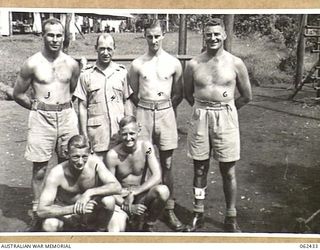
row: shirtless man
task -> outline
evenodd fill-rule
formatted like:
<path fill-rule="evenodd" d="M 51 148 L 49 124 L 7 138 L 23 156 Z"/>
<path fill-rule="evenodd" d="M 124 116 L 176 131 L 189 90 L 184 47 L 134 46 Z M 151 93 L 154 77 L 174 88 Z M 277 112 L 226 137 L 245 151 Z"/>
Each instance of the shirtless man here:
<path fill-rule="evenodd" d="M 237 110 L 249 102 L 252 98 L 251 87 L 247 70 L 242 60 L 225 51 L 223 45 L 226 35 L 223 23 L 220 19 L 212 19 L 205 26 L 206 51 L 191 60 L 187 65 L 184 76 L 185 82 L 185 97 L 193 109 L 188 136 L 188 153 L 194 162 L 194 216 L 189 231 L 194 231 L 203 224 L 204 202 L 207 184 L 207 175 L 209 167 L 209 161 L 212 149 L 214 159 L 218 161 L 223 183 L 223 187 L 226 204 L 226 211 L 224 225 L 224 230 L 228 232 L 240 232 L 236 219 L 236 193 L 237 189 L 236 182 L 235 165 L 236 161 L 240 159 L 240 140 Z M 239 92 L 241 96 L 235 99 L 235 87 Z"/>
<path fill-rule="evenodd" d="M 156 144 L 159 150 L 160 162 L 162 170 L 162 176 L 163 184 L 167 185 L 170 191 L 170 197 L 167 203 L 165 211 L 165 218 L 171 228 L 176 231 L 180 231 L 184 229 L 184 225 L 179 221 L 174 212 L 174 194 L 172 164 L 172 157 L 173 151 L 178 145 L 178 140 L 176 120 L 174 110 L 182 100 L 183 87 L 182 86 L 182 67 L 178 59 L 172 56 L 162 49 L 162 41 L 164 38 L 164 33 L 158 20 L 153 20 L 145 26 L 145 35 L 148 45 L 148 51 L 143 55 L 133 61 L 129 73 L 129 77 L 130 83 L 134 92 L 132 100 L 137 106 L 136 114 L 138 123 L 142 126 L 141 136 L 151 141 Z"/>
<path fill-rule="evenodd" d="M 43 231 L 50 232 L 54 232 L 61 231 L 69 226 L 82 226 L 93 227 L 97 231 L 110 231 L 114 232 L 114 228 L 109 226 L 109 222 L 114 212 L 115 202 L 113 195 L 121 193 L 121 186 L 114 176 L 108 170 L 100 159 L 94 155 L 90 155 L 89 145 L 85 137 L 81 135 L 75 135 L 68 141 L 68 160 L 50 169 L 44 183 L 40 198 L 37 212 L 39 217 L 44 219 L 42 225 Z"/>
<path fill-rule="evenodd" d="M 153 232 L 153 227 L 166 204 L 169 197 L 169 190 L 167 186 L 158 184 L 161 182 L 161 171 L 152 143 L 149 141 L 138 139 L 139 129 L 135 117 L 131 116 L 125 116 L 120 122 L 120 133 L 121 143 L 109 151 L 107 155 L 107 165 L 110 170 L 116 177 L 122 186 L 122 194 L 116 197 L 116 203 L 125 213 L 115 213 L 110 224 L 113 226 L 118 225 L 120 231 L 124 231 L 126 227 L 126 221 L 128 216 L 139 216 L 147 214 L 142 230 L 149 232 Z"/>
<path fill-rule="evenodd" d="M 58 162 L 64 161 L 66 157 L 65 153 L 68 140 L 74 135 L 78 134 L 78 119 L 71 102 L 72 95 L 76 87 L 80 71 L 77 62 L 69 56 L 62 52 L 64 37 L 64 28 L 58 19 L 49 19 L 43 22 L 43 37 L 44 45 L 41 51 L 28 58 L 22 67 L 14 88 L 13 96 L 15 101 L 23 107 L 30 110 L 28 129 L 28 135 L 25 158 L 33 163 L 32 180 L 32 188 L 34 197 L 33 206 L 33 211 L 37 211 L 37 206 L 43 180 L 49 160 L 55 150 L 58 155 Z M 33 94 L 31 98 L 27 95 L 27 91 L 31 86 Z"/>

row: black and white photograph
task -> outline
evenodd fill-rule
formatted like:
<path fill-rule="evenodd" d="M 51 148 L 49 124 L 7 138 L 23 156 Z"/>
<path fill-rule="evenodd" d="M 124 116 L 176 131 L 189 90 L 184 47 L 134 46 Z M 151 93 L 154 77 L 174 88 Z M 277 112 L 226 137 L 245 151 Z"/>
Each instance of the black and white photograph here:
<path fill-rule="evenodd" d="M 207 233 L 214 235 L 225 234 L 238 236 L 252 234 L 316 236 L 320 231 L 320 10 L 199 10 L 168 10 L 92 9 L 0 8 L 0 233 L 81 232 L 146 234 L 168 233 L 186 236 Z"/>

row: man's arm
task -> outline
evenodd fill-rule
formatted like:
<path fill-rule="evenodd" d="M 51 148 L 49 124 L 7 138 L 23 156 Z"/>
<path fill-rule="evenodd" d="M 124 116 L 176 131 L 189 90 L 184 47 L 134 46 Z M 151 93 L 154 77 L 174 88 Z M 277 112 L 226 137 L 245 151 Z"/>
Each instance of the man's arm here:
<path fill-rule="evenodd" d="M 173 76 L 173 80 L 171 97 L 172 101 L 173 108 L 176 109 L 177 107 L 181 102 L 183 98 L 183 72 L 181 64 L 179 60 L 177 59 L 175 68 L 175 72 Z"/>
<path fill-rule="evenodd" d="M 136 107 L 139 101 L 138 95 L 139 91 L 139 73 L 138 68 L 135 61 L 132 62 L 132 63 L 129 71 L 127 80 L 133 91 L 133 93 L 130 97 L 130 99 L 133 103 Z"/>
<path fill-rule="evenodd" d="M 40 196 L 39 204 L 38 208 L 37 213 L 40 218 L 45 218 L 56 217 L 71 214 L 75 213 L 74 212 L 74 205 L 62 206 L 54 204 L 56 197 L 59 185 L 59 182 L 61 178 L 61 176 L 57 175 L 57 169 L 53 168 L 49 173 L 44 183 L 44 186 Z"/>
<path fill-rule="evenodd" d="M 192 61 L 190 61 L 186 63 L 186 67 L 184 73 L 184 95 L 189 104 L 192 106 L 194 105 L 194 99 L 193 95 L 194 91 L 193 76 L 193 70 Z"/>
<path fill-rule="evenodd" d="M 80 73 L 80 68 L 78 62 L 73 59 L 72 58 L 73 63 L 72 61 L 72 75 L 70 81 L 70 93 L 73 94 L 77 86 Z"/>
<path fill-rule="evenodd" d="M 126 73 L 126 75 L 123 81 L 123 96 L 124 110 L 124 114 L 125 116 L 129 115 L 133 115 L 134 113 L 133 104 L 131 100 L 131 95 L 133 95 L 133 91 L 129 83 L 128 82 L 128 73 Z"/>
<path fill-rule="evenodd" d="M 33 74 L 31 67 L 29 64 L 29 61 L 28 61 L 24 63 L 24 64 L 21 68 L 20 72 L 16 81 L 13 92 L 13 99 L 20 105 L 25 108 L 30 110 L 32 108 L 32 104 L 31 100 L 27 95 L 26 93 L 30 86 L 31 86 Z"/>
<path fill-rule="evenodd" d="M 97 158 L 96 159 L 97 163 L 96 174 L 98 175 L 100 182 L 101 180 L 102 185 L 86 190 L 83 195 L 87 195 L 92 198 L 92 197 L 97 196 L 103 196 L 116 195 L 121 193 L 121 186 L 117 179 L 115 177 L 107 168 L 102 161 Z"/>
<path fill-rule="evenodd" d="M 85 81 L 86 77 L 85 78 L 85 73 L 82 73 L 80 76 L 78 85 L 77 86 L 74 93 L 74 98 L 75 96 L 78 100 L 78 115 L 80 134 L 81 134 L 87 137 L 87 93 Z"/>
<path fill-rule="evenodd" d="M 239 109 L 243 106 L 250 102 L 252 99 L 252 91 L 247 69 L 245 65 L 241 59 L 237 58 L 235 58 L 235 64 L 237 76 L 236 77 L 236 83 L 240 96 L 235 101 L 236 108 Z"/>
<path fill-rule="evenodd" d="M 87 102 L 79 98 L 78 100 L 79 116 L 79 122 L 80 134 L 85 135 L 83 136 L 88 137 L 87 134 Z"/>

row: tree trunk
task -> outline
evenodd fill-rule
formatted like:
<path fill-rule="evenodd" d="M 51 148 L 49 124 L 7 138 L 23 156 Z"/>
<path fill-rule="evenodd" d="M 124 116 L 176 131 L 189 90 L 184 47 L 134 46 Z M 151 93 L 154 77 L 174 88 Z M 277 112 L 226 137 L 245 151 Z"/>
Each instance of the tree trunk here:
<path fill-rule="evenodd" d="M 226 50 L 231 53 L 232 51 L 232 46 L 233 34 L 234 16 L 233 14 L 228 14 L 224 15 L 224 20 L 225 28 L 227 36 L 226 40 L 224 42 L 224 46 L 225 50 Z"/>
<path fill-rule="evenodd" d="M 296 90 L 300 84 L 301 84 L 303 76 L 304 61 L 305 49 L 305 36 L 304 38 L 305 27 L 307 23 L 307 14 L 303 14 L 299 15 L 299 20 L 300 26 L 298 43 L 297 48 L 297 61 L 295 79 L 294 83 L 295 85 Z"/>

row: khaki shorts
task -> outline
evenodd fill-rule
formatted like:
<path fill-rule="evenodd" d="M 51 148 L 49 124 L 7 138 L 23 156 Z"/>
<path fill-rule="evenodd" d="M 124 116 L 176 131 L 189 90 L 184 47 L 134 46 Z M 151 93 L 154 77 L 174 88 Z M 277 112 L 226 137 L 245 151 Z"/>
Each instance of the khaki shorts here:
<path fill-rule="evenodd" d="M 73 108 L 69 108 L 61 111 L 53 111 L 31 110 L 29 115 L 28 128 L 28 136 L 26 149 L 25 156 L 26 159 L 33 162 L 44 162 L 49 160 L 52 156 L 54 151 L 62 158 L 66 158 L 67 143 L 72 136 L 79 134 L 78 127 L 78 121 L 76 113 Z"/>
<path fill-rule="evenodd" d="M 170 150 L 174 149 L 178 147 L 178 137 L 176 121 L 175 115 L 174 111 L 172 107 L 161 109 L 151 109 L 139 106 L 139 103 L 136 112 L 137 121 L 141 127 L 140 137 L 151 141 L 158 146 L 159 150 L 163 151 Z"/>
<path fill-rule="evenodd" d="M 212 148 L 214 160 L 215 159 L 220 162 L 232 162 L 240 159 L 240 141 L 238 117 L 236 108 L 233 103 L 226 104 L 216 103 L 201 103 L 196 101 L 193 110 L 192 116 L 190 122 L 188 134 L 188 156 L 195 160 L 206 160 L 210 158 Z"/>

